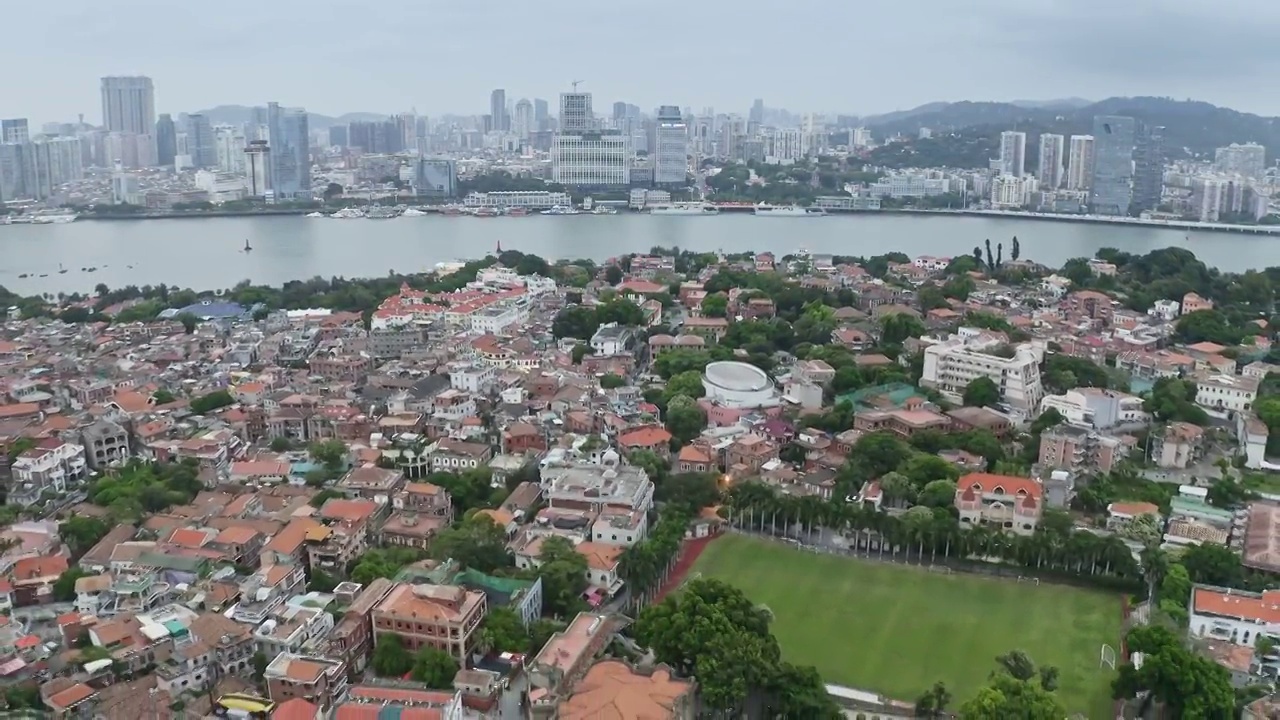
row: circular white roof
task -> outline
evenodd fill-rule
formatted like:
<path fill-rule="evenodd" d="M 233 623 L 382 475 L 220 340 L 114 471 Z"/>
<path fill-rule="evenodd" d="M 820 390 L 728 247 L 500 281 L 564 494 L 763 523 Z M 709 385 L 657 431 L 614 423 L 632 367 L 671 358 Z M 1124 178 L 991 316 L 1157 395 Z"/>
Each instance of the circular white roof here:
<path fill-rule="evenodd" d="M 772 382 L 764 371 L 751 364 L 734 361 L 721 361 L 708 364 L 705 369 L 704 376 L 708 382 L 727 390 L 742 392 L 757 392 L 772 388 Z"/>

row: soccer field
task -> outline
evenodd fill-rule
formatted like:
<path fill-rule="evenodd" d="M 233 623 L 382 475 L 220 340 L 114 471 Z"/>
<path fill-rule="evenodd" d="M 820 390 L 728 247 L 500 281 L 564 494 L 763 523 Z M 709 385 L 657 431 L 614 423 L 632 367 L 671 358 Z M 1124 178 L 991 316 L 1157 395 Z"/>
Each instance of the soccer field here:
<path fill-rule="evenodd" d="M 1062 585 L 1035 584 L 958 573 L 944 574 L 921 568 L 805 552 L 780 543 L 730 534 L 709 544 L 692 572 L 724 580 L 742 589 L 755 602 L 767 605 L 775 617 L 773 630 L 788 661 L 814 665 L 828 682 L 869 690 L 911 703 L 936 681 L 944 681 L 955 698 L 953 710 L 975 693 L 995 667 L 994 658 L 1012 649 L 1024 650 L 1038 664 L 1055 665 L 1060 671 L 1058 694 L 1069 712 L 1104 718 L 1110 709 L 1110 669 L 1098 667 L 1101 645 L 1118 646 L 1122 622 L 1122 600 L 1118 594 L 1090 591 Z"/>

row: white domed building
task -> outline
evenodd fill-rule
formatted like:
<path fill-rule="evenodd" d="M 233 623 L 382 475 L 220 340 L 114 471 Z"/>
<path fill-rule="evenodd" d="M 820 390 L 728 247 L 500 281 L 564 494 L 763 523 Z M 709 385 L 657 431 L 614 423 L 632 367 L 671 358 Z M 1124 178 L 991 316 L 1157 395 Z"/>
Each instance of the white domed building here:
<path fill-rule="evenodd" d="M 727 408 L 752 408 L 773 406 L 778 404 L 778 393 L 771 378 L 762 370 L 751 364 L 735 361 L 722 361 L 709 363 L 704 370 L 703 381 L 707 399 L 717 405 Z"/>

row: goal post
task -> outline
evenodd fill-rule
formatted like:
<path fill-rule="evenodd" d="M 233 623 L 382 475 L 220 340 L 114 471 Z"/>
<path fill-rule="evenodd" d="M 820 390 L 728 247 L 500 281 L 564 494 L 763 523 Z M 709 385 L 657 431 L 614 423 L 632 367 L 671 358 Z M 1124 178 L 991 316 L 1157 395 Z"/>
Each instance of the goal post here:
<path fill-rule="evenodd" d="M 1115 671 L 1116 668 L 1116 651 L 1114 647 L 1108 644 L 1102 644 L 1100 652 L 1100 662 L 1099 667 L 1108 667 Z"/>

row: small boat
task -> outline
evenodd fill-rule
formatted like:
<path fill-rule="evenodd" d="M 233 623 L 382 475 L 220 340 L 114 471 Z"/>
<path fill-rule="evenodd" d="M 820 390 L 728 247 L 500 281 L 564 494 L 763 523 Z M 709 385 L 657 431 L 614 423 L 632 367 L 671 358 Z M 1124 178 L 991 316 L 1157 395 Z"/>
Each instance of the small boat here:
<path fill-rule="evenodd" d="M 58 272 L 60 274 L 65 274 L 69 271 L 63 267 L 61 263 L 60 262 L 59 268 L 60 268 Z"/>
<path fill-rule="evenodd" d="M 369 219 L 391 219 L 399 216 L 399 211 L 394 207 L 374 204 L 368 208 L 365 217 Z"/>
<path fill-rule="evenodd" d="M 328 217 L 324 213 L 318 212 L 307 213 L 304 217 L 311 218 L 323 218 Z"/>
<path fill-rule="evenodd" d="M 500 213 L 496 208 L 488 207 L 480 207 L 475 209 L 473 215 L 477 217 L 497 217 Z"/>
<path fill-rule="evenodd" d="M 566 215 L 578 215 L 582 212 L 570 206 L 563 206 L 555 205 L 549 209 L 541 211 L 541 215 L 548 215 L 559 216 Z"/>
<path fill-rule="evenodd" d="M 464 209 L 462 206 L 454 205 L 446 205 L 441 212 L 447 216 L 458 216 L 463 214 Z"/>
<path fill-rule="evenodd" d="M 24 279 L 29 277 L 29 274 L 25 273 L 23 273 L 18 275 L 19 279 Z"/>
<path fill-rule="evenodd" d="M 98 268 L 95 266 L 91 266 L 84 271 L 90 273 L 96 272 Z"/>
<path fill-rule="evenodd" d="M 719 215 L 719 208 L 709 203 L 701 202 L 676 202 L 672 203 L 660 203 L 647 207 L 650 215 L 675 215 L 696 216 Z"/>
<path fill-rule="evenodd" d="M 402 217 L 422 217 L 429 214 L 419 209 L 413 207 L 409 207 L 402 213 Z"/>
<path fill-rule="evenodd" d="M 754 216 L 777 217 L 821 217 L 827 214 L 824 210 L 817 208 L 796 206 L 796 205 L 777 206 L 761 203 L 754 207 Z"/>
<path fill-rule="evenodd" d="M 618 214 L 618 209 L 606 206 L 596 206 L 590 213 L 594 215 L 614 215 Z"/>
<path fill-rule="evenodd" d="M 247 253 L 252 251 L 253 249 L 250 243 L 249 239 L 246 239 L 243 251 Z"/>
<path fill-rule="evenodd" d="M 335 219 L 355 219 L 365 217 L 365 213 L 361 210 L 357 208 L 344 208 L 328 216 Z"/>
<path fill-rule="evenodd" d="M 38 275 L 40 278 L 44 278 L 48 277 L 48 274 L 46 273 Z"/>
<path fill-rule="evenodd" d="M 509 216 L 523 217 L 529 215 L 528 208 L 518 206 L 516 207 L 512 207 L 507 209 L 505 214 Z"/>

